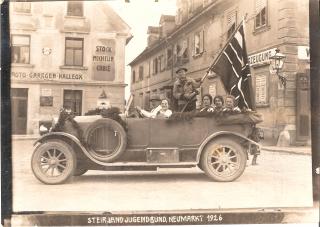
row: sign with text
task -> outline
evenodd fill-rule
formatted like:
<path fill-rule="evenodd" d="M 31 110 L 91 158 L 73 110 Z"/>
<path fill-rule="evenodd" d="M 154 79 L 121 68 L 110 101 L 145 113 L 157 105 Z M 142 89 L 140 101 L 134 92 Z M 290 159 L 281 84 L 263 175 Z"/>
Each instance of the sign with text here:
<path fill-rule="evenodd" d="M 310 47 L 308 46 L 298 46 L 298 59 L 305 60 L 309 60 L 310 58 Z"/>
<path fill-rule="evenodd" d="M 254 66 L 266 64 L 269 64 L 270 60 L 270 56 L 274 55 L 276 52 L 275 53 L 276 48 L 274 48 L 254 54 L 248 56 L 248 59 L 250 66 Z"/>
<path fill-rule="evenodd" d="M 33 80 L 52 81 L 62 81 L 60 80 L 67 81 L 81 81 L 85 80 L 85 75 L 82 74 L 77 72 L 77 73 L 60 73 L 52 72 L 36 72 L 16 71 L 11 71 L 11 79 L 14 80 Z"/>
<path fill-rule="evenodd" d="M 115 53 L 115 40 L 109 39 L 99 39 L 96 45 L 93 46 L 94 50 L 93 51 L 92 61 L 93 73 L 93 78 L 94 80 L 107 81 L 113 81 L 115 78 L 115 65 L 114 61 Z"/>

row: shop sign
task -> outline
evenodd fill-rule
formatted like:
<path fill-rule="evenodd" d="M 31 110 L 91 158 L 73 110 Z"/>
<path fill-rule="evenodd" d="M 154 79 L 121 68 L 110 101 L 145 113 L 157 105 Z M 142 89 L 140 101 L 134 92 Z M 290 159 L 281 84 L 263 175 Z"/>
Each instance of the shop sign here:
<path fill-rule="evenodd" d="M 310 58 L 310 47 L 308 46 L 298 46 L 298 59 L 305 60 L 309 60 Z"/>
<path fill-rule="evenodd" d="M 69 81 L 80 81 L 84 80 L 85 77 L 86 76 L 80 73 L 65 73 L 45 72 L 30 72 L 16 71 L 12 71 L 11 74 L 11 79 L 16 80 L 28 80 L 57 81 L 62 81 L 60 80 Z"/>
<path fill-rule="evenodd" d="M 274 55 L 276 52 L 275 53 L 276 48 L 274 48 L 264 51 L 248 56 L 248 59 L 250 66 L 255 66 L 259 65 L 268 64 L 270 63 L 270 59 L 269 61 L 270 56 Z"/>
<path fill-rule="evenodd" d="M 93 51 L 94 53 L 92 57 L 93 77 L 94 80 L 107 81 L 113 81 L 115 78 L 115 65 L 114 61 L 115 53 L 115 40 L 111 39 L 100 39 L 97 41 L 97 45 L 94 46 L 94 50 Z"/>

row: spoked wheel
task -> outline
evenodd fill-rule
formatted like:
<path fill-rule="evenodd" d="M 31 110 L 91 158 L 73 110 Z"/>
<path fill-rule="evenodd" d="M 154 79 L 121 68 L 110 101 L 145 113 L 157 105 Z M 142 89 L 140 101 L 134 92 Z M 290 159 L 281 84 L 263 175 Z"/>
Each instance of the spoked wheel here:
<path fill-rule="evenodd" d="M 202 155 L 201 160 L 201 165 L 205 173 L 211 178 L 216 181 L 226 182 L 233 181 L 242 175 L 246 165 L 246 160 L 247 160 L 245 151 L 241 145 L 228 138 L 221 138 L 213 141 L 207 145 Z"/>
<path fill-rule="evenodd" d="M 74 152 L 70 146 L 63 141 L 57 140 L 51 140 L 47 142 L 39 145 L 35 150 L 32 156 L 31 164 L 32 170 L 37 179 L 46 184 L 59 184 L 64 182 L 71 176 L 72 176 L 76 167 L 76 157 Z"/>

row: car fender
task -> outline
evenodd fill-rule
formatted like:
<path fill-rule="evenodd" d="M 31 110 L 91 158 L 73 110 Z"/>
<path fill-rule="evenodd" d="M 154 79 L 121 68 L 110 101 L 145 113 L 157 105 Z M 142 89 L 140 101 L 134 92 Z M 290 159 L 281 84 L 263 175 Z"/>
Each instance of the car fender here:
<path fill-rule="evenodd" d="M 81 150 L 85 156 L 95 163 L 103 166 L 107 166 L 111 163 L 105 163 L 101 161 L 95 159 L 91 156 L 87 150 L 81 143 L 77 137 L 68 133 L 62 132 L 51 132 L 42 136 L 34 142 L 34 146 L 38 143 L 42 143 L 46 140 L 53 139 L 61 139 L 65 138 L 70 140 L 76 144 Z"/>
<path fill-rule="evenodd" d="M 207 137 L 201 144 L 198 149 L 197 154 L 197 159 L 196 159 L 199 164 L 201 154 L 206 145 L 211 141 L 216 138 L 220 136 L 228 136 L 237 137 L 243 139 L 247 141 L 251 144 L 253 144 L 261 148 L 261 145 L 258 143 L 246 137 L 239 133 L 227 131 L 221 131 L 214 133 Z"/>

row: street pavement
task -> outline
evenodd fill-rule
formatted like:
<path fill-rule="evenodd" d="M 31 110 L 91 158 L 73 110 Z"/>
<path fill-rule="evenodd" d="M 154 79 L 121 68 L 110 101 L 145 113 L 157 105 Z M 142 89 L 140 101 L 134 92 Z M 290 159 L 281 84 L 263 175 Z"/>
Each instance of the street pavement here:
<path fill-rule="evenodd" d="M 162 169 L 150 172 L 119 172 L 89 171 L 83 176 L 75 177 L 70 181 L 61 185 L 46 185 L 38 181 L 33 175 L 30 165 L 30 161 L 33 150 L 32 144 L 34 140 L 29 139 L 25 140 L 13 140 L 13 211 L 109 211 L 113 212 L 124 211 L 130 212 L 135 211 L 150 211 L 208 209 L 258 208 L 265 207 L 273 208 L 296 207 L 309 207 L 313 206 L 312 195 L 311 162 L 311 155 L 299 155 L 290 153 L 263 151 L 259 157 L 257 166 L 248 165 L 242 176 L 234 182 L 220 183 L 211 181 L 199 168 L 183 169 Z"/>

